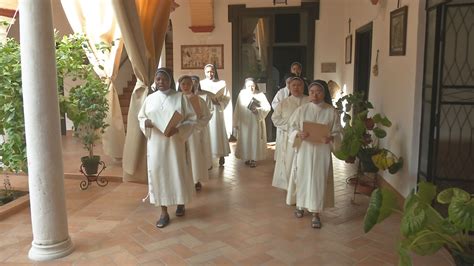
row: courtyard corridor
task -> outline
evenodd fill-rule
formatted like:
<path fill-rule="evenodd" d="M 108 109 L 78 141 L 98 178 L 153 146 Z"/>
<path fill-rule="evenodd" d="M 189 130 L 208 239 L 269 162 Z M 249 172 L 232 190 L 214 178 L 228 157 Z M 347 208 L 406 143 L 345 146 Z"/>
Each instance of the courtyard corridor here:
<path fill-rule="evenodd" d="M 75 251 L 70 255 L 58 260 L 39 263 L 30 261 L 27 256 L 32 241 L 30 211 L 28 207 L 0 220 L 0 265 L 197 265 L 397 265 L 396 245 L 399 233 L 399 216 L 393 216 L 367 234 L 363 234 L 362 223 L 368 201 L 368 196 L 358 195 L 355 204 L 351 203 L 353 187 L 345 183 L 345 178 L 355 172 L 342 161 L 334 161 L 336 206 L 322 213 L 323 228 L 319 230 L 310 228 L 311 217 L 307 215 L 301 219 L 294 218 L 293 208 L 285 204 L 285 192 L 271 186 L 274 163 L 271 159 L 260 163 L 256 168 L 249 168 L 232 156 L 227 157 L 225 167 L 219 168 L 216 163 L 210 174 L 210 181 L 203 183 L 203 189 L 195 195 L 195 199 L 186 209 L 186 216 L 178 219 L 174 214 L 175 208 L 170 208 L 171 222 L 169 226 L 160 230 L 154 227 L 160 210 L 141 200 L 147 195 L 147 186 L 143 184 L 111 182 L 105 187 L 99 187 L 94 183 L 85 191 L 80 191 L 78 178 L 66 178 L 65 185 L 70 236 L 75 246 Z M 80 145 L 69 137 L 63 137 L 65 172 L 72 171 L 77 173 L 79 157 L 72 156 L 82 152 Z M 454 265 L 444 250 L 432 256 L 414 258 L 414 265 Z M 103 174 L 121 173 L 120 167 L 111 163 Z M 12 177 L 13 186 L 26 185 L 26 177 Z M 268 159 L 274 156 L 270 148 Z"/>

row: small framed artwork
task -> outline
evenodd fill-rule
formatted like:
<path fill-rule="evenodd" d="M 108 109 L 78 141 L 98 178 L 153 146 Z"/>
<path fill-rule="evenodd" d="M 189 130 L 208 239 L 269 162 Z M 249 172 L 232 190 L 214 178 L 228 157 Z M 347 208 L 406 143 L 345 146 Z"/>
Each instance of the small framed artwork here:
<path fill-rule="evenodd" d="M 407 24 L 408 6 L 404 6 L 395 10 L 390 13 L 390 21 L 389 54 L 391 56 L 400 56 L 406 54 L 406 44 L 407 28 Z"/>
<path fill-rule="evenodd" d="M 218 69 L 222 69 L 224 65 L 224 58 L 223 60 L 224 52 L 224 44 L 220 44 L 216 45 L 181 45 L 181 69 L 203 69 L 205 65 L 210 64 L 214 64 Z"/>
<path fill-rule="evenodd" d="M 348 35 L 345 40 L 345 64 L 351 64 L 352 52 L 352 35 Z"/>

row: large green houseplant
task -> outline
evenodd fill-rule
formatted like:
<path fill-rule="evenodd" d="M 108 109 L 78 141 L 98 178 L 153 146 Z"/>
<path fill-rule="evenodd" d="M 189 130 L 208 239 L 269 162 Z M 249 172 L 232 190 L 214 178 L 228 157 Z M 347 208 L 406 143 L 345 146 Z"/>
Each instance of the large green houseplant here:
<path fill-rule="evenodd" d="M 11 189 L 9 177 L 9 173 L 18 173 L 27 171 L 27 166 L 24 122 L 23 101 L 23 97 L 21 87 L 20 47 L 16 41 L 12 39 L 7 39 L 4 43 L 0 43 L 0 71 L 1 75 L 0 82 L 0 171 L 5 175 L 4 182 L 4 189 L 0 190 L 0 205 L 9 202 L 15 198 L 16 192 Z"/>
<path fill-rule="evenodd" d="M 81 84 L 72 88 L 69 97 L 60 97 L 60 105 L 62 113 L 67 112 L 69 118 L 74 122 L 75 136 L 79 138 L 89 154 L 83 161 L 89 161 L 87 157 L 94 161 L 100 160 L 93 153 L 93 147 L 107 125 L 104 121 L 107 114 L 108 106 L 106 98 L 107 84 L 96 75 L 88 61 L 84 48 L 89 47 L 89 43 L 84 36 L 75 34 L 62 37 L 56 36 L 56 57 L 58 88 L 62 91 L 64 80 L 67 76 L 73 80 L 82 80 Z M 20 53 L 20 44 L 15 40 L 9 37 L 0 47 L 0 72 L 2 76 L 0 80 L 0 171 L 7 173 L 27 172 L 27 164 L 22 91 Z M 110 49 L 110 45 L 97 44 L 98 51 Z"/>
<path fill-rule="evenodd" d="M 363 172 L 377 172 L 380 170 L 388 170 L 393 174 L 402 168 L 403 164 L 403 159 L 397 156 L 389 150 L 379 146 L 379 140 L 385 137 L 387 134 L 384 128 L 391 127 L 391 121 L 386 117 L 378 113 L 372 114 L 368 111 L 374 107 L 368 100 L 364 100 L 363 93 L 347 94 L 336 102 L 336 108 L 342 115 L 345 125 L 343 129 L 343 139 L 340 148 L 334 153 L 336 157 L 349 163 L 354 163 L 358 157 Z"/>
<path fill-rule="evenodd" d="M 85 50 L 91 51 L 90 42 L 82 35 L 77 34 L 73 35 L 65 36 L 57 42 L 57 56 L 65 59 L 58 63 L 58 73 L 60 73 L 61 79 L 68 77 L 73 80 L 80 79 L 80 84 L 70 88 L 69 96 L 60 98 L 61 111 L 66 113 L 69 119 L 73 122 L 74 134 L 82 143 L 84 148 L 88 151 L 88 155 L 81 158 L 82 165 L 83 165 L 87 175 L 94 175 L 97 173 L 100 160 L 100 156 L 94 155 L 94 147 L 108 125 L 105 121 L 109 107 L 106 96 L 108 91 L 108 85 L 106 81 L 98 77 L 93 69 L 93 67 L 89 62 Z M 111 48 L 109 45 L 101 43 L 95 46 L 100 52 Z"/>
<path fill-rule="evenodd" d="M 437 194 L 436 186 L 427 182 L 419 182 L 417 191 L 412 191 L 406 200 L 402 211 L 398 210 L 396 205 L 395 196 L 391 191 L 383 188 L 374 190 L 372 194 L 367 212 L 364 221 L 364 232 L 369 232 L 376 224 L 380 223 L 394 212 L 402 215 L 400 230 L 403 237 L 398 246 L 399 260 L 399 265 L 411 265 L 409 250 L 419 255 L 431 255 L 443 247 L 447 248 L 453 257 L 457 265 L 474 265 L 474 197 L 467 192 L 458 188 L 448 188 Z M 430 205 L 435 198 L 440 204 L 448 204 L 448 216 L 444 217 Z"/>

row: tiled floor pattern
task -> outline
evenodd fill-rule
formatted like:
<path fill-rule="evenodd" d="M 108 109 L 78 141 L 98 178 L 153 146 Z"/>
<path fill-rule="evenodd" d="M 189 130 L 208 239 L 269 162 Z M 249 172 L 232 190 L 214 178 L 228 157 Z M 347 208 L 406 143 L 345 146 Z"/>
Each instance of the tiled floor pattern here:
<path fill-rule="evenodd" d="M 323 228 L 319 230 L 310 228 L 310 215 L 298 220 L 293 214 L 293 208 L 285 205 L 285 192 L 271 186 L 274 164 L 271 160 L 260 162 L 257 168 L 249 168 L 231 156 L 227 158 L 224 168 L 214 167 L 211 171 L 211 179 L 203 184 L 203 190 L 195 195 L 195 200 L 186 208 L 186 217 L 176 218 L 171 207 L 171 224 L 160 231 L 154 226 L 159 214 L 158 209 L 140 200 L 146 195 L 147 186 L 141 184 L 112 182 L 103 189 L 94 184 L 86 191 L 80 191 L 77 180 L 69 179 L 65 180 L 70 235 L 75 245 L 74 253 L 62 259 L 45 263 L 35 263 L 26 258 L 32 238 L 29 208 L 0 221 L 0 265 L 38 264 L 59 265 L 182 265 L 188 264 L 223 265 L 397 265 L 396 246 L 400 216 L 391 217 L 368 234 L 362 232 L 362 221 L 368 201 L 366 196 L 358 195 L 356 199 L 357 205 L 351 204 L 352 186 L 345 184 L 345 178 L 353 171 L 344 162 L 334 161 L 335 173 L 336 207 L 325 211 L 322 215 Z M 416 257 L 413 265 L 453 265 L 444 251 L 429 257 Z M 65 164 L 75 164 L 77 159 L 70 161 L 66 159 Z"/>

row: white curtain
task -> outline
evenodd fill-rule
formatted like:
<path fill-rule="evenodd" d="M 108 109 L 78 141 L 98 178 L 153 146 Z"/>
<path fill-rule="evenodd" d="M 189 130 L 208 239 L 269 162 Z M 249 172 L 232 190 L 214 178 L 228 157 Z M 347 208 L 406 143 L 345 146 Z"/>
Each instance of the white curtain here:
<path fill-rule="evenodd" d="M 147 182 L 146 167 L 146 141 L 139 127 L 138 118 L 138 113 L 148 92 L 148 88 L 152 85 L 154 77 L 154 73 L 158 65 L 168 24 L 170 11 L 173 1 L 171 0 L 112 0 L 114 10 L 123 35 L 124 43 L 132 65 L 133 70 L 137 78 L 137 82 L 133 91 L 128 114 L 127 131 L 123 155 L 123 174 L 124 180 L 128 181 Z"/>
<path fill-rule="evenodd" d="M 102 143 L 105 154 L 114 158 L 121 158 L 123 153 L 123 149 L 125 138 L 124 127 L 120 105 L 117 92 L 115 87 L 115 83 L 119 67 L 123 46 L 122 35 L 113 10 L 111 0 L 61 0 L 62 5 L 69 22 L 75 33 L 84 33 L 89 40 L 93 52 L 88 54 L 89 61 L 93 64 L 95 72 L 102 78 L 106 78 L 108 82 L 108 92 L 107 97 L 109 105 L 109 112 L 106 119 L 106 123 L 109 124 L 102 137 Z M 103 52 L 96 50 L 95 45 L 101 42 L 110 43 L 115 42 L 110 52 Z M 104 68 L 99 68 L 100 64 Z"/>
<path fill-rule="evenodd" d="M 264 72 L 266 71 L 267 60 L 268 56 L 268 40 L 269 38 L 267 30 L 268 23 L 265 23 L 267 19 L 261 18 L 259 18 L 256 27 L 255 31 L 257 47 L 259 48 L 258 53 L 263 73 Z"/>

